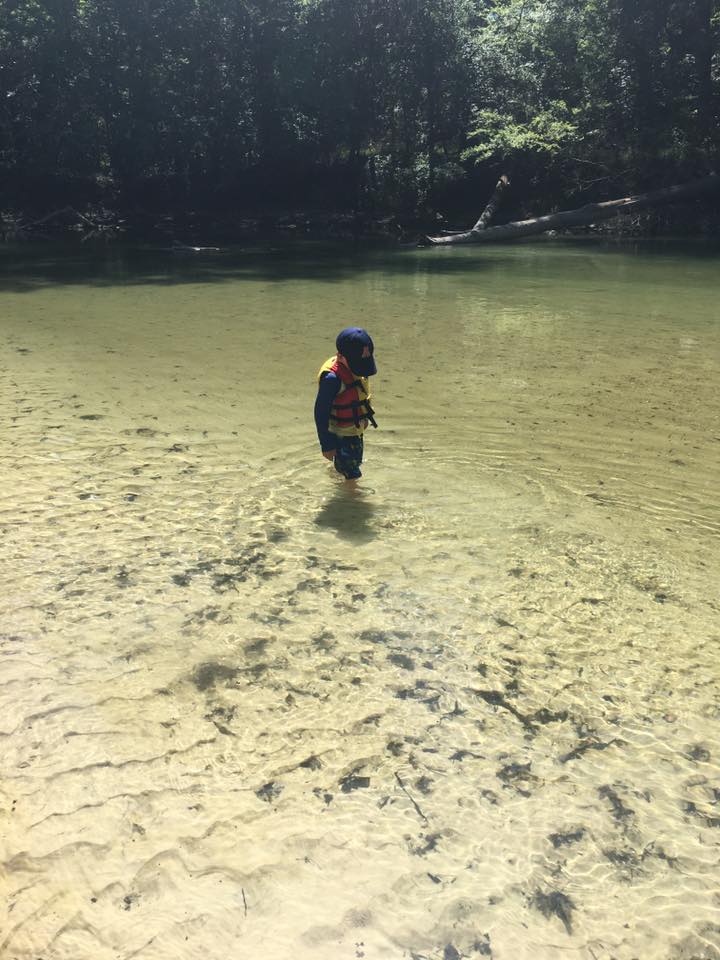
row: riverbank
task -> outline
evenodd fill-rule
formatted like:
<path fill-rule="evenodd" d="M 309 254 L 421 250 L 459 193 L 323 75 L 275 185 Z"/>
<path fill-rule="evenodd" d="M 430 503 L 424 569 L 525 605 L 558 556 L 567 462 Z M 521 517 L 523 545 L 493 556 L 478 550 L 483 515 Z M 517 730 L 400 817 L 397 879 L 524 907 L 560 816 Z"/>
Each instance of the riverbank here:
<path fill-rule="evenodd" d="M 465 219 L 457 213 L 434 212 L 423 216 L 401 216 L 393 212 L 372 213 L 342 209 L 329 210 L 302 208 L 259 211 L 176 210 L 160 212 L 136 208 L 123 208 L 99 204 L 76 207 L 64 206 L 49 210 L 10 209 L 0 212 L 0 240 L 7 242 L 79 237 L 84 242 L 111 242 L 119 239 L 164 244 L 189 252 L 194 248 L 261 240 L 302 238 L 347 241 L 374 239 L 389 243 L 410 244 L 422 241 L 427 234 L 468 230 L 478 211 L 470 211 Z M 585 226 L 550 232 L 554 236 L 601 236 L 610 238 L 677 237 L 720 237 L 720 202 L 715 196 L 687 203 L 669 204 Z M 501 212 L 497 224 L 538 214 L 523 207 L 515 206 Z"/>

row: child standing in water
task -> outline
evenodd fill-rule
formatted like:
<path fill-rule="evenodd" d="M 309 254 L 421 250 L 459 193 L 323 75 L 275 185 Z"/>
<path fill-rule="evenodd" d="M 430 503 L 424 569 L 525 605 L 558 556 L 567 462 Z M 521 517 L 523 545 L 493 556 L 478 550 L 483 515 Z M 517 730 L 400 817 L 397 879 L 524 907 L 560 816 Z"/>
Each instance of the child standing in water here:
<path fill-rule="evenodd" d="M 323 456 L 334 463 L 336 471 L 350 481 L 362 477 L 360 468 L 363 458 L 363 434 L 369 423 L 376 427 L 373 410 L 371 406 L 368 378 L 377 372 L 374 356 L 374 344 L 368 333 L 362 328 L 348 327 L 339 334 L 336 341 L 337 354 L 326 361 L 318 373 L 318 390 L 314 411 L 318 436 Z"/>

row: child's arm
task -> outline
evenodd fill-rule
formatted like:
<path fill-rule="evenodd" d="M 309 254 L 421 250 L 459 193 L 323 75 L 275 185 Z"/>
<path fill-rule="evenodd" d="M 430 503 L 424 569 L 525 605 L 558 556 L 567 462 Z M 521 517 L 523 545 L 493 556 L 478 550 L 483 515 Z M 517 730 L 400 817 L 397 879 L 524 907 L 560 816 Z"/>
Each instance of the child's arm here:
<path fill-rule="evenodd" d="M 318 437 L 323 454 L 333 454 L 336 446 L 336 436 L 329 431 L 329 422 L 332 405 L 341 387 L 341 380 L 333 373 L 327 373 L 320 380 L 317 397 L 315 402 L 314 413 Z"/>

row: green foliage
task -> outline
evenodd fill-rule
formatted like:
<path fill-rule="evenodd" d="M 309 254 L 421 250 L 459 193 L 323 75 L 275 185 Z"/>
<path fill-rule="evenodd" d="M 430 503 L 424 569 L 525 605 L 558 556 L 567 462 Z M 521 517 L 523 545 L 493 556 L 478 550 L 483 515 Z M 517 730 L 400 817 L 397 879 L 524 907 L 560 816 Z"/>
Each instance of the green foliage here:
<path fill-rule="evenodd" d="M 502 163 L 514 160 L 519 157 L 546 160 L 556 157 L 567 146 L 576 142 L 579 136 L 578 125 L 567 118 L 570 114 L 566 105 L 560 101 L 552 101 L 547 110 L 543 110 L 525 122 L 517 120 L 512 116 L 503 114 L 496 110 L 477 110 L 469 137 L 479 142 L 462 152 L 462 158 L 481 162 L 491 160 Z"/>
<path fill-rule="evenodd" d="M 564 194 L 641 186 L 705 170 L 717 161 L 720 82 L 718 47 L 720 0 L 17 0 L 15 0 L 0 0 L 0 182 L 5 184 L 4 203 L 19 197 L 64 201 L 68 183 L 84 184 L 87 193 L 115 194 L 139 205 L 317 202 L 332 205 L 424 211 L 466 194 L 477 204 L 477 182 L 490 182 L 504 166 L 518 184 L 532 182 L 535 198 L 562 174 Z"/>

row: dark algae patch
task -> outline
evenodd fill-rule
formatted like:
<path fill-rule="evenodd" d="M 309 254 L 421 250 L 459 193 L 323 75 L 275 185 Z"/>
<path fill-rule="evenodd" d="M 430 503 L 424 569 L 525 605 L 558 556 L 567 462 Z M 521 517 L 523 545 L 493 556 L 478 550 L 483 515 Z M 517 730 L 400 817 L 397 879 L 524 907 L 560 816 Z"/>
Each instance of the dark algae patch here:
<path fill-rule="evenodd" d="M 439 709 L 439 702 L 442 694 L 433 692 L 426 681 L 422 680 L 416 680 L 414 688 L 401 688 L 395 692 L 395 698 L 402 700 L 416 700 L 427 706 L 430 710 L 435 711 Z"/>
<path fill-rule="evenodd" d="M 524 764 L 516 763 L 509 764 L 501 768 L 496 774 L 506 787 L 512 787 L 521 795 L 527 797 L 531 795 L 526 786 L 538 780 L 531 772 L 531 763 L 529 762 Z"/>
<path fill-rule="evenodd" d="M 341 789 L 343 793 L 348 793 L 358 789 L 368 788 L 370 785 L 370 778 L 366 776 L 359 776 L 355 774 L 351 774 L 341 780 L 340 783 Z"/>
<path fill-rule="evenodd" d="M 192 680 L 198 690 L 203 691 L 207 690 L 214 686 L 219 682 L 232 680 L 237 676 L 239 672 L 238 668 L 217 662 L 212 661 L 208 661 L 198 665 L 195 669 L 192 676 Z"/>
<path fill-rule="evenodd" d="M 321 769 L 323 765 L 321 760 L 317 756 L 313 755 L 300 762 L 299 766 L 302 768 L 312 770 L 317 770 Z"/>
<path fill-rule="evenodd" d="M 684 810 L 686 813 L 698 818 L 703 822 L 706 827 L 711 828 L 720 828 L 720 816 L 712 816 L 698 809 L 697 805 L 692 801 L 687 801 L 684 806 Z"/>
<path fill-rule="evenodd" d="M 481 956 L 492 957 L 492 953 L 491 942 L 489 934 L 485 933 L 482 938 L 475 941 L 472 946 L 473 951 Z"/>
<path fill-rule="evenodd" d="M 377 629 L 368 629 L 361 631 L 357 639 L 364 643 L 368 642 L 376 644 L 387 644 L 395 640 L 405 640 L 409 639 L 411 635 L 406 631 L 385 631 Z"/>
<path fill-rule="evenodd" d="M 564 764 L 572 760 L 580 757 L 587 752 L 591 750 L 603 751 L 615 744 L 623 745 L 624 741 L 614 738 L 607 742 L 603 742 L 591 739 L 582 740 L 575 748 L 559 758 L 560 762 Z"/>
<path fill-rule="evenodd" d="M 235 707 L 226 707 L 218 705 L 205 715 L 205 719 L 212 723 L 220 733 L 226 736 L 237 736 L 226 724 L 233 720 L 236 711 Z"/>
<path fill-rule="evenodd" d="M 546 708 L 541 708 L 534 713 L 527 715 L 526 719 L 532 723 L 543 725 L 558 722 L 563 722 L 568 719 L 568 715 L 567 711 L 552 711 Z"/>
<path fill-rule="evenodd" d="M 424 842 L 418 844 L 410 847 L 410 851 L 413 855 L 423 857 L 435 850 L 442 835 L 438 832 L 420 836 Z"/>
<path fill-rule="evenodd" d="M 643 857 L 633 850 L 621 849 L 603 849 L 603 854 L 610 863 L 624 871 L 628 878 L 634 876 L 641 868 Z"/>
<path fill-rule="evenodd" d="M 492 706 L 502 708 L 512 714 L 525 728 L 528 732 L 536 733 L 538 725 L 544 725 L 554 722 L 562 722 L 568 719 L 568 715 L 566 711 L 555 712 L 542 708 L 530 714 L 524 714 L 512 703 L 508 699 L 506 695 L 507 691 L 488 690 L 469 688 L 468 691 Z M 508 687 L 508 691 L 515 688 Z"/>
<path fill-rule="evenodd" d="M 423 795 L 429 795 L 432 791 L 433 780 L 425 775 L 423 775 L 415 781 L 414 785 Z"/>
<path fill-rule="evenodd" d="M 215 592 L 221 594 L 238 589 L 238 584 L 245 582 L 252 576 L 262 579 L 268 579 L 276 574 L 276 568 L 268 566 L 268 558 L 266 553 L 249 545 L 238 556 L 218 557 L 201 561 L 179 573 L 172 574 L 171 579 L 176 585 L 186 587 L 197 577 L 206 576 L 210 578 L 210 585 Z M 282 564 L 282 558 L 277 558 L 275 564 Z"/>
<path fill-rule="evenodd" d="M 581 840 L 585 834 L 585 828 L 579 828 L 578 830 L 563 833 L 561 832 L 550 834 L 548 838 L 552 844 L 556 849 L 573 844 Z"/>
<path fill-rule="evenodd" d="M 630 808 L 625 806 L 622 800 L 614 789 L 607 785 L 605 785 L 598 790 L 598 796 L 602 799 L 608 800 L 611 806 L 611 811 L 612 815 L 617 821 L 621 823 L 629 817 L 633 815 L 634 811 Z"/>
<path fill-rule="evenodd" d="M 459 749 L 449 756 L 451 761 L 460 762 L 468 758 L 480 759 L 484 759 L 484 756 L 466 749 Z"/>
<path fill-rule="evenodd" d="M 410 657 L 406 655 L 398 653 L 388 655 L 388 661 L 403 669 L 410 671 L 415 670 L 416 666 L 414 660 Z"/>
<path fill-rule="evenodd" d="M 548 894 L 538 891 L 531 899 L 531 905 L 540 911 L 546 918 L 557 917 L 563 924 L 568 934 L 572 934 L 572 915 L 575 909 L 573 901 L 565 894 L 559 891 L 554 891 Z"/>
<path fill-rule="evenodd" d="M 283 785 L 274 781 L 270 781 L 257 790 L 255 792 L 257 797 L 264 802 L 271 803 L 279 797 L 283 790 Z"/>
<path fill-rule="evenodd" d="M 270 642 L 267 638 L 262 637 L 252 640 L 245 648 L 245 653 L 250 656 L 260 656 L 264 653 Z"/>

